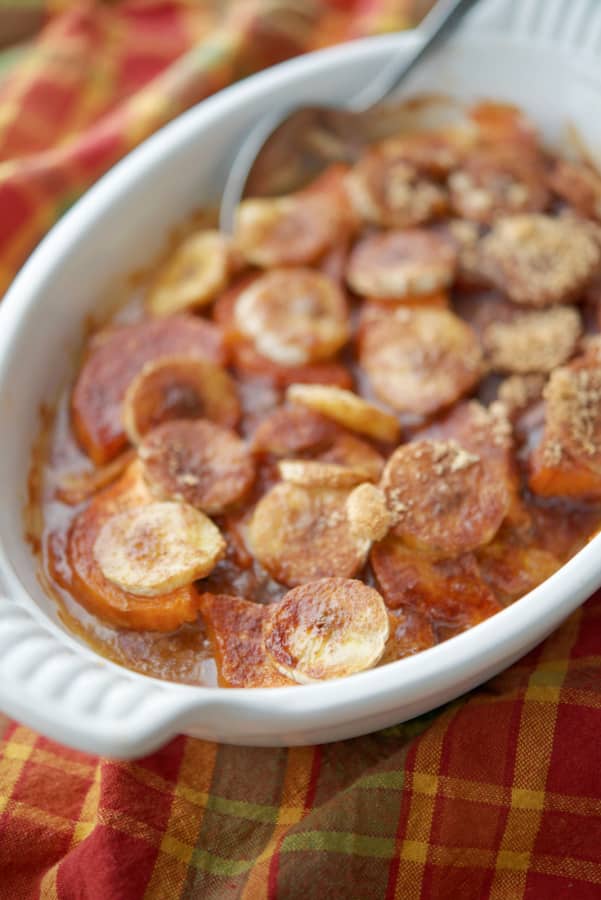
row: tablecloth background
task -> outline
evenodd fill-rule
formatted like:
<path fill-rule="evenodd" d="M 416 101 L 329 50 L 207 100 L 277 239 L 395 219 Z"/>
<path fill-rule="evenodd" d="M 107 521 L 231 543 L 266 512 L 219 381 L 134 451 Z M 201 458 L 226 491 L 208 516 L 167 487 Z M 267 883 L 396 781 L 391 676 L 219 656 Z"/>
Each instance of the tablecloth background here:
<path fill-rule="evenodd" d="M 429 716 L 362 738 L 323 746 L 273 750 L 230 747 L 179 737 L 158 753 L 134 763 L 119 763 L 70 751 L 17 724 L 0 722 L 0 900 L 44 898 L 107 900 L 226 898 L 301 900 L 412 898 L 598 900 L 601 894 L 601 595 L 597 595 L 529 656 L 477 690 Z M 136 143 L 185 108 L 237 78 L 297 53 L 363 35 L 404 27 L 416 17 L 416 0 L 127 0 L 123 2 L 0 2 L 0 69 L 0 294 L 43 233 L 88 185 Z"/>

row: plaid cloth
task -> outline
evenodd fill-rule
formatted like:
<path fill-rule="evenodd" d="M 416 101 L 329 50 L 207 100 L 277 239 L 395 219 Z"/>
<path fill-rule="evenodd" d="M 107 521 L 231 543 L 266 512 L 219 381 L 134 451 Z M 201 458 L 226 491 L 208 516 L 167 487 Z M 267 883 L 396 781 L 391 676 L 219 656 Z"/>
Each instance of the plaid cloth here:
<path fill-rule="evenodd" d="M 69 751 L 16 724 L 0 725 L 0 900 L 43 898 L 110 900 L 221 898 L 308 900 L 402 898 L 593 900 L 601 897 L 601 598 L 598 594 L 525 659 L 479 689 L 429 716 L 359 739 L 324 746 L 276 750 L 227 747 L 181 737 L 150 757 L 127 765 Z M 180 111 L 233 79 L 300 51 L 363 34 L 404 27 L 415 9 L 411 0 L 309 0 L 210 2 L 139 0 L 109 4 L 55 1 L 46 8 L 47 26 L 30 49 L 14 51 L 0 73 L 0 279 L 2 289 L 45 230 L 87 185 L 138 141 Z M 22 4 L 42 14 L 41 3 Z"/>

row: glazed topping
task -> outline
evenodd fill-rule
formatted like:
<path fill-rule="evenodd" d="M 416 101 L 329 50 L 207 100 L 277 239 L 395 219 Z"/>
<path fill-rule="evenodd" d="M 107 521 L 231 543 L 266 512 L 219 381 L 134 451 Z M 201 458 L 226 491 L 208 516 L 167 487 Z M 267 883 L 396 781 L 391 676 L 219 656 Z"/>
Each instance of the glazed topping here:
<path fill-rule="evenodd" d="M 44 472 L 46 578 L 60 586 L 68 615 L 110 655 L 160 677 L 204 683 L 199 668 L 216 666 L 218 683 L 230 687 L 273 687 L 340 677 L 417 652 L 480 622 L 548 578 L 601 527 L 601 176 L 589 165 L 555 158 L 519 110 L 487 102 L 439 131 L 409 131 L 418 109 L 408 110 L 403 132 L 363 149 L 353 142 L 345 163 L 331 166 L 307 188 L 288 196 L 246 199 L 238 210 L 233 239 L 209 229 L 184 232 L 153 272 L 136 277 L 134 303 L 89 341 L 70 401 L 70 428 L 61 408 Z"/>
<path fill-rule="evenodd" d="M 389 621 L 382 598 L 376 591 L 359 581 L 340 578 L 325 578 L 298 587 L 286 594 L 282 601 L 271 608 L 263 626 L 264 645 L 269 657 L 280 672 L 300 683 L 308 683 L 346 676 L 373 667 L 382 656 L 389 633 Z"/>
<path fill-rule="evenodd" d="M 496 286 L 507 293 L 514 302 L 529 306 L 542 307 L 577 299 L 601 261 L 601 251 L 586 225 L 567 219 L 559 219 L 541 215 L 523 215 L 499 219 L 482 243 L 483 268 Z"/>
<path fill-rule="evenodd" d="M 218 530 L 211 520 L 197 510 L 185 503 L 157 502 L 124 511 L 108 519 L 101 528 L 94 544 L 94 555 L 105 577 L 125 591 L 144 596 L 154 596 L 168 593 L 208 574 L 225 552 L 225 543 Z"/>
<path fill-rule="evenodd" d="M 347 272 L 347 280 L 351 288 L 359 294 L 376 298 L 400 300 L 412 296 L 430 295 L 451 284 L 455 269 L 456 255 L 451 244 L 435 233 L 417 229 L 374 234 L 365 238 L 357 244 L 350 257 Z"/>
<path fill-rule="evenodd" d="M 258 352 L 275 362 L 285 365 L 301 364 L 331 357 L 345 344 L 349 336 L 347 310 L 344 297 L 337 285 L 324 275 L 309 269 L 275 270 L 256 280 L 240 294 L 236 302 L 235 313 L 236 324 L 242 334 L 252 339 Z"/>

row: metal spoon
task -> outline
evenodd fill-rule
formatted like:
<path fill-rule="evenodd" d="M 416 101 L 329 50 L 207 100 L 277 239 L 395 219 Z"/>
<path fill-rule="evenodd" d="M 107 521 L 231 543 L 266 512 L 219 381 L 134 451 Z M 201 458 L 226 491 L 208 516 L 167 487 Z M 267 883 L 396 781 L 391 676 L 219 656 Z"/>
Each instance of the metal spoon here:
<path fill-rule="evenodd" d="M 229 172 L 222 198 L 220 212 L 220 228 L 227 233 L 233 232 L 235 208 L 245 195 L 260 196 L 288 192 L 301 186 L 333 160 L 352 161 L 364 145 L 374 139 L 374 124 L 384 113 L 376 107 L 392 94 L 410 72 L 456 29 L 460 22 L 479 0 L 438 0 L 417 29 L 421 40 L 408 56 L 404 54 L 402 59 L 392 59 L 365 88 L 343 106 L 286 106 L 262 116 L 243 141 Z"/>

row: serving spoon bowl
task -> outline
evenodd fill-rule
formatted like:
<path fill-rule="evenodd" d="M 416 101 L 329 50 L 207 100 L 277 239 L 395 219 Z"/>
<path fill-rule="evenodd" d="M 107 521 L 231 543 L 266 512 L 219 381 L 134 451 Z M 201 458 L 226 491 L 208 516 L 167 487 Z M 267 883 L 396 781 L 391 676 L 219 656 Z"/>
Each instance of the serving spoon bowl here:
<path fill-rule="evenodd" d="M 438 0 L 417 29 L 421 39 L 409 55 L 393 59 L 363 88 L 343 105 L 287 105 L 276 109 L 261 117 L 244 138 L 234 159 L 225 183 L 220 209 L 220 228 L 226 233 L 233 232 L 236 208 L 244 196 L 271 196 L 295 190 L 313 178 L 328 164 L 335 161 L 353 161 L 365 145 L 398 129 L 398 122 L 393 110 L 386 112 L 382 105 L 396 90 L 410 73 L 455 31 L 465 16 L 480 0 Z"/>

